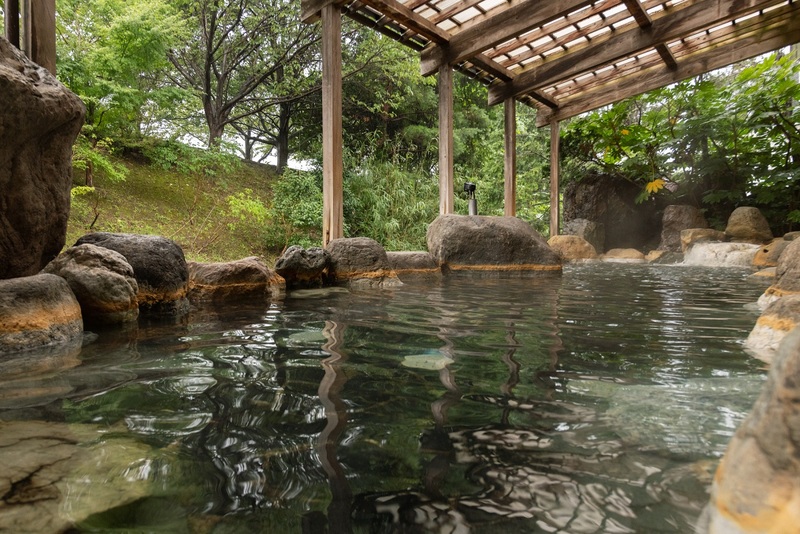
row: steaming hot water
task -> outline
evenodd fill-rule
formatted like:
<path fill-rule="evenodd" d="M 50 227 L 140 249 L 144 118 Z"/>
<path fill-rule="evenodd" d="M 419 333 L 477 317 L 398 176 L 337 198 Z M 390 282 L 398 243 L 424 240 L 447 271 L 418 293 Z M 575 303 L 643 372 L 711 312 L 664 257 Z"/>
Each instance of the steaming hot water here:
<path fill-rule="evenodd" d="M 758 315 L 753 304 L 763 288 L 747 280 L 748 271 L 674 266 L 593 264 L 566 267 L 563 276 L 522 279 L 448 278 L 440 282 L 408 284 L 394 291 L 350 292 L 341 288 L 298 291 L 269 306 L 240 306 L 194 313 L 188 322 L 177 324 L 141 323 L 138 332 L 101 333 L 56 372 L 0 383 L 0 419 L 20 430 L 38 426 L 71 435 L 84 455 L 72 461 L 62 483 L 64 497 L 58 514 L 78 522 L 77 532 L 321 532 L 326 524 L 331 532 L 690 532 L 705 502 L 713 471 L 735 429 L 754 402 L 764 378 L 762 364 L 743 353 L 742 344 Z"/>

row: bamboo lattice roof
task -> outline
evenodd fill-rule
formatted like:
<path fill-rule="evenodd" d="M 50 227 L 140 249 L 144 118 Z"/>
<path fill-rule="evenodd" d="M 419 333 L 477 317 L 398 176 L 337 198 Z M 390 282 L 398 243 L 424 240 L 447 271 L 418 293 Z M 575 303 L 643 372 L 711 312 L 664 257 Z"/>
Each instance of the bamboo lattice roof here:
<path fill-rule="evenodd" d="M 336 3 L 347 16 L 420 52 L 422 74 L 435 74 L 442 65 L 449 65 L 489 86 L 489 104 L 497 104 L 510 97 L 539 109 L 536 123 L 544 125 L 755 56 L 800 42 L 800 0 L 376 0 L 302 0 L 303 20 L 314 21 L 322 7 Z"/>

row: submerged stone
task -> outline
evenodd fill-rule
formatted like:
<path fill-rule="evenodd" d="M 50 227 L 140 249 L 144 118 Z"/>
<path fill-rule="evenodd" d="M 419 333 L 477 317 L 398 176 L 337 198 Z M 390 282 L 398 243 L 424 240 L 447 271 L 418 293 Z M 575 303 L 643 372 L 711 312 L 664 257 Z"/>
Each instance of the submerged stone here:
<path fill-rule="evenodd" d="M 404 357 L 401 363 L 404 367 L 427 370 L 439 370 L 444 368 L 453 363 L 454 363 L 454 360 L 440 353 L 428 354 L 408 355 Z"/>

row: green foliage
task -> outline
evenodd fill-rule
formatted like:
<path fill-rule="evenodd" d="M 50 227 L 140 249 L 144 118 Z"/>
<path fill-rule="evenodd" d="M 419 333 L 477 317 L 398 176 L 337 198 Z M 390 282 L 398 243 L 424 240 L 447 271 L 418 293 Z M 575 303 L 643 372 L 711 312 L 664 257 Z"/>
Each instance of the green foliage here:
<path fill-rule="evenodd" d="M 148 158 L 153 164 L 165 170 L 174 169 L 181 173 L 188 174 L 202 174 L 208 177 L 224 176 L 236 172 L 241 164 L 241 160 L 237 157 L 228 152 L 223 151 L 222 147 L 215 147 L 207 150 L 193 147 L 174 141 L 156 141 L 140 145 L 139 148 L 144 156 Z"/>
<path fill-rule="evenodd" d="M 113 161 L 109 156 L 112 152 L 111 141 L 110 139 L 93 140 L 86 135 L 78 136 L 78 138 L 73 146 L 73 165 L 75 170 L 94 173 L 98 172 L 114 183 L 125 180 L 127 169 L 123 166 Z M 91 186 L 87 189 L 94 189 Z"/>
<path fill-rule="evenodd" d="M 720 225 L 737 205 L 753 205 L 762 209 L 778 233 L 790 229 L 791 218 L 786 217 L 800 205 L 800 84 L 800 66 L 792 56 L 773 55 L 660 89 L 571 121 L 562 138 L 565 161 L 566 180 L 577 179 L 591 171 L 598 171 L 622 177 L 642 186 L 641 200 L 657 196 L 670 196 L 670 201 L 688 203 L 705 208 L 710 219 Z"/>
<path fill-rule="evenodd" d="M 273 198 L 269 213 L 270 226 L 266 243 L 268 249 L 279 252 L 290 245 L 311 246 L 321 246 L 322 186 L 322 177 L 320 172 L 305 172 L 288 170 L 275 181 L 273 188 Z"/>

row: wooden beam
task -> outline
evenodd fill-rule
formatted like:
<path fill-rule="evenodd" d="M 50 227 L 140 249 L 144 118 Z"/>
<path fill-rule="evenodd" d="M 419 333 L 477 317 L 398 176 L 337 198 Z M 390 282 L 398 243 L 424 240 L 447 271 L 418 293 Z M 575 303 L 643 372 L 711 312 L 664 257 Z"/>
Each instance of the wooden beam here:
<path fill-rule="evenodd" d="M 517 198 L 516 189 L 516 104 L 515 99 L 507 99 L 504 104 L 504 216 L 516 216 L 516 202 Z"/>
<path fill-rule="evenodd" d="M 405 26 L 416 33 L 422 35 L 435 43 L 442 44 L 447 43 L 450 38 L 450 34 L 446 31 L 441 29 L 429 20 L 419 15 L 406 7 L 395 0 L 359 0 L 364 4 L 373 8 L 397 22 Z"/>
<path fill-rule="evenodd" d="M 450 66 L 444 64 L 439 71 L 439 169 L 440 210 L 440 214 L 449 214 L 454 212 L 454 175 L 453 158 L 454 148 L 453 125 L 453 72 Z"/>
<path fill-rule="evenodd" d="M 439 46 L 424 50 L 421 59 L 421 71 L 424 76 L 436 72 L 442 64 L 453 65 L 478 53 L 486 50 L 515 36 L 564 16 L 575 10 L 591 4 L 593 0 L 564 0 L 557 2 L 543 2 L 539 0 L 529 0 L 517 4 L 478 24 L 472 26 L 454 35 L 447 46 Z"/>
<path fill-rule="evenodd" d="M 636 21 L 640 28 L 649 28 L 652 24 L 653 20 L 647 12 L 637 0 L 622 0 Z M 674 56 L 666 44 L 659 44 L 654 47 L 669 68 L 673 69 L 677 67 L 677 62 Z"/>
<path fill-rule="evenodd" d="M 17 48 L 20 48 L 20 9 L 19 0 L 5 0 L 4 18 L 5 36 L 8 41 Z"/>
<path fill-rule="evenodd" d="M 55 0 L 32 0 L 31 19 L 31 59 L 36 63 L 45 68 L 54 75 L 56 74 L 56 25 Z"/>
<path fill-rule="evenodd" d="M 324 8 L 330 5 L 340 6 L 344 4 L 345 0 L 301 0 L 301 13 L 300 17 L 302 22 L 307 23 L 311 23 L 319 21 L 321 12 Z"/>
<path fill-rule="evenodd" d="M 800 42 L 800 3 L 796 2 L 780 9 L 785 14 L 768 27 L 756 27 L 747 34 L 721 45 L 686 56 L 681 56 L 679 66 L 674 70 L 665 70 L 661 68 L 649 68 L 621 78 L 614 77 L 607 83 L 591 91 L 577 94 L 573 101 L 565 102 L 558 110 L 540 110 L 537 114 L 536 126 L 542 127 L 554 121 L 560 121 L 603 106 L 609 105 L 627 98 L 674 83 Z"/>
<path fill-rule="evenodd" d="M 643 29 L 636 28 L 620 33 L 613 33 L 603 41 L 595 41 L 590 45 L 544 62 L 532 69 L 522 72 L 510 82 L 497 85 L 489 90 L 489 105 L 498 104 L 506 99 L 533 90 L 548 86 L 609 63 L 641 52 L 649 48 L 688 36 L 701 30 L 733 19 L 770 4 L 777 3 L 781 0 L 700 0 L 653 21 L 651 27 Z"/>
<path fill-rule="evenodd" d="M 32 55 L 33 44 L 32 37 L 32 25 L 31 6 L 32 0 L 21 0 L 20 10 L 21 12 L 21 27 L 20 48 L 29 59 Z"/>
<path fill-rule="evenodd" d="M 327 246 L 332 240 L 343 237 L 343 201 L 342 126 L 342 66 L 341 43 L 341 12 L 339 7 L 329 3 L 322 10 L 322 65 L 323 69 L 322 92 L 323 115 L 322 119 L 323 163 L 323 246 Z"/>
<path fill-rule="evenodd" d="M 559 152 L 560 148 L 559 143 L 560 138 L 559 125 L 559 121 L 552 121 L 550 124 L 550 131 L 551 135 L 550 144 L 550 238 L 559 234 L 560 206 L 559 179 L 560 181 L 560 156 Z"/>

